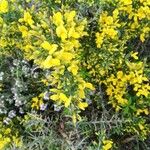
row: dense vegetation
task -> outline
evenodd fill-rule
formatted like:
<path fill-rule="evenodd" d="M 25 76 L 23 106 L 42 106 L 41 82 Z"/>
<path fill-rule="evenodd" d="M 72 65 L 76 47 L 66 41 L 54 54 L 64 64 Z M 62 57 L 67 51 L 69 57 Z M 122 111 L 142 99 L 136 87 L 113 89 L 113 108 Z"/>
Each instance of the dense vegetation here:
<path fill-rule="evenodd" d="M 108 150 L 112 149 L 141 150 L 147 150 L 150 146 L 149 136 L 150 134 L 149 114 L 150 98 L 150 37 L 150 0 L 41 0 L 0 0 L 0 101 L 0 150 L 65 150 Z"/>

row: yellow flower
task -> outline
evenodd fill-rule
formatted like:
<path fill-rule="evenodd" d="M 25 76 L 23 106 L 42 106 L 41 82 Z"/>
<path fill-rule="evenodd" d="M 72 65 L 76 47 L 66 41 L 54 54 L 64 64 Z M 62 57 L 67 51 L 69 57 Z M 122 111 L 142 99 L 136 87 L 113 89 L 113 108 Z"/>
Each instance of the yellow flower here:
<path fill-rule="evenodd" d="M 143 33 L 148 33 L 150 31 L 150 27 L 144 27 L 143 29 Z"/>
<path fill-rule="evenodd" d="M 137 14 L 137 15 L 139 18 L 139 20 L 146 18 L 146 17 L 147 14 L 145 13 L 149 12 L 149 7 L 143 7 L 143 6 L 139 8 Z"/>
<path fill-rule="evenodd" d="M 104 27 L 103 32 L 109 36 L 110 38 L 114 39 L 118 33 L 115 29 L 111 28 L 105 28 Z"/>
<path fill-rule="evenodd" d="M 101 48 L 101 46 L 103 43 L 104 36 L 101 34 L 97 32 L 96 35 L 96 40 L 97 48 Z"/>
<path fill-rule="evenodd" d="M 85 87 L 91 89 L 91 90 L 95 90 L 94 86 L 92 84 L 87 82 L 86 84 L 85 82 Z"/>
<path fill-rule="evenodd" d="M 57 44 L 49 44 L 49 42 L 45 41 L 41 44 L 42 45 L 40 46 L 46 50 L 48 50 L 50 55 L 52 54 L 57 50 L 58 46 Z"/>
<path fill-rule="evenodd" d="M 71 51 L 71 53 L 74 47 L 74 42 L 73 44 L 72 40 L 66 40 L 68 41 L 63 41 L 62 45 L 61 43 L 62 51 Z"/>
<path fill-rule="evenodd" d="M 121 0 L 119 1 L 125 5 L 131 5 L 132 4 L 132 0 Z"/>
<path fill-rule="evenodd" d="M 75 64 L 72 64 L 69 68 L 68 66 L 68 70 L 70 73 L 71 71 L 73 75 L 77 75 L 79 67 Z"/>
<path fill-rule="evenodd" d="M 58 12 L 54 14 L 53 17 L 53 23 L 57 26 L 63 25 L 64 24 L 63 19 L 63 17 L 61 13 L 59 12 Z"/>
<path fill-rule="evenodd" d="M 57 44 L 51 44 L 51 49 L 49 51 L 50 56 L 52 54 L 57 50 L 58 46 Z"/>
<path fill-rule="evenodd" d="M 127 102 L 127 99 L 125 99 L 120 96 L 116 96 L 116 98 L 119 104 L 123 105 L 127 104 L 128 100 Z"/>
<path fill-rule="evenodd" d="M 39 101 L 37 97 L 33 97 L 35 98 L 32 98 L 32 103 L 31 107 L 34 108 L 35 106 L 38 110 L 39 107 L 38 102 Z"/>
<path fill-rule="evenodd" d="M 143 43 L 145 40 L 145 34 L 143 33 L 141 34 L 140 35 L 140 39 Z"/>
<path fill-rule="evenodd" d="M 140 115 L 141 113 L 145 113 L 145 115 L 149 115 L 149 112 L 147 108 L 143 109 L 137 109 L 136 115 Z"/>
<path fill-rule="evenodd" d="M 31 17 L 30 13 L 25 11 L 24 14 L 24 18 L 23 18 L 25 22 L 29 24 L 30 26 L 33 25 L 34 21 L 32 19 L 32 15 Z"/>
<path fill-rule="evenodd" d="M 107 16 L 105 19 L 105 23 L 108 25 L 112 25 L 113 23 L 113 17 L 111 16 Z"/>
<path fill-rule="evenodd" d="M 67 37 L 67 31 L 63 25 L 61 25 L 56 28 L 56 32 L 57 36 L 61 38 L 63 42 Z"/>
<path fill-rule="evenodd" d="M 139 53 L 137 52 L 133 53 L 132 52 L 131 57 L 132 57 L 137 60 L 138 58 L 137 54 Z"/>
<path fill-rule="evenodd" d="M 87 36 L 88 36 L 88 33 L 84 31 L 85 27 L 87 24 L 87 22 L 85 18 L 79 25 L 75 27 L 75 29 L 78 33 L 80 36 L 80 37 Z"/>
<path fill-rule="evenodd" d="M 68 32 L 68 36 L 69 38 L 72 37 L 77 39 L 80 38 L 80 34 L 79 33 L 75 31 L 74 27 L 71 27 Z"/>
<path fill-rule="evenodd" d="M 8 1 L 6 0 L 0 0 L 0 13 L 7 13 L 8 11 Z"/>
<path fill-rule="evenodd" d="M 67 96 L 63 93 L 60 93 L 59 98 L 63 101 L 67 101 L 68 100 Z"/>
<path fill-rule="evenodd" d="M 50 50 L 51 49 L 51 45 L 46 41 L 44 41 L 41 45 L 41 47 L 47 50 Z"/>
<path fill-rule="evenodd" d="M 64 15 L 67 21 L 67 23 L 68 23 L 72 22 L 75 16 L 76 16 L 76 12 L 74 11 L 69 11 L 71 12 L 66 12 L 65 15 Z"/>
<path fill-rule="evenodd" d="M 71 102 L 71 98 L 68 98 L 64 93 L 60 93 L 59 97 L 61 101 L 63 101 L 65 105 L 65 107 L 68 107 L 69 106 Z"/>
<path fill-rule="evenodd" d="M 110 140 L 104 140 L 103 142 L 104 146 L 103 144 L 103 150 L 110 150 L 112 148 L 113 142 Z"/>
<path fill-rule="evenodd" d="M 111 84 L 107 89 L 106 91 L 107 95 L 112 96 L 113 94 L 113 92 L 114 88 Z"/>
<path fill-rule="evenodd" d="M 42 67 L 46 69 L 48 69 L 52 67 L 59 66 L 60 64 L 60 60 L 55 58 L 53 58 L 50 56 L 49 55 L 43 63 L 42 62 Z"/>
<path fill-rule="evenodd" d="M 9 144 L 11 142 L 10 138 L 7 137 L 5 138 L 0 139 L 0 150 L 4 150 L 7 144 Z"/>
<path fill-rule="evenodd" d="M 78 48 L 80 47 L 80 44 L 78 40 L 74 39 L 73 40 L 72 38 L 71 43 L 73 46 L 73 47 Z"/>
<path fill-rule="evenodd" d="M 141 88 L 141 84 L 134 84 L 134 88 L 133 89 L 134 91 L 138 91 L 139 88 Z"/>
<path fill-rule="evenodd" d="M 117 10 L 116 8 L 113 12 L 113 18 L 116 18 L 114 19 L 118 18 L 119 12 L 118 8 Z"/>
<path fill-rule="evenodd" d="M 35 97 L 33 98 L 32 99 L 32 103 L 31 107 L 33 108 L 37 108 L 35 109 L 39 110 L 41 105 L 43 104 L 43 100 L 38 98 L 39 97 Z"/>
<path fill-rule="evenodd" d="M 123 72 L 122 71 L 118 71 L 117 73 L 117 77 L 118 79 L 122 79 L 123 75 Z"/>
<path fill-rule="evenodd" d="M 60 53 L 60 50 L 57 54 L 57 58 L 63 62 L 64 62 L 64 61 L 68 63 L 69 62 L 76 56 L 73 54 L 73 53 L 61 51 Z"/>
<path fill-rule="evenodd" d="M 146 15 L 142 9 L 140 9 L 142 8 L 138 9 L 138 14 L 139 20 L 140 20 L 146 17 Z"/>
<path fill-rule="evenodd" d="M 70 105 L 71 101 L 71 97 L 69 97 L 67 101 L 64 102 L 66 108 L 67 107 Z"/>
<path fill-rule="evenodd" d="M 138 97 L 142 95 L 146 97 L 148 97 L 149 93 L 149 91 L 147 89 L 143 88 L 141 89 L 139 89 L 136 94 Z"/>
<path fill-rule="evenodd" d="M 86 107 L 88 107 L 88 103 L 86 102 L 79 102 L 78 104 L 78 108 L 83 109 L 81 110 L 85 110 Z"/>
<path fill-rule="evenodd" d="M 19 26 L 19 30 L 22 34 L 22 37 L 27 37 L 28 35 L 28 28 L 25 26 Z"/>
<path fill-rule="evenodd" d="M 84 89 L 79 89 L 78 92 L 80 98 L 85 98 L 85 94 Z"/>
<path fill-rule="evenodd" d="M 59 95 L 57 94 L 53 94 L 55 95 L 50 96 L 50 100 L 51 99 L 55 101 L 57 101 L 59 99 Z"/>

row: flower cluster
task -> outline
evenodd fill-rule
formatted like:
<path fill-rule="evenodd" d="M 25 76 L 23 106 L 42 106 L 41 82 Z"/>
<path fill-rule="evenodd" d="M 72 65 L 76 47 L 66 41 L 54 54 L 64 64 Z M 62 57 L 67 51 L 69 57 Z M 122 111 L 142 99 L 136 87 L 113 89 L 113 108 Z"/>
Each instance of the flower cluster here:
<path fill-rule="evenodd" d="M 23 49 L 26 56 L 29 60 L 34 59 L 34 62 L 44 69 L 51 69 L 51 73 L 46 76 L 48 85 L 49 86 L 53 87 L 49 89 L 49 93 L 54 93 L 50 95 L 50 99 L 54 101 L 58 104 L 64 104 L 65 107 L 69 107 L 72 103 L 76 107 L 83 110 L 89 105 L 81 100 L 85 98 L 85 89 L 95 90 L 91 83 L 85 82 L 80 73 L 80 65 L 78 53 L 81 49 L 81 45 L 79 39 L 88 34 L 84 30 L 87 23 L 86 19 L 82 20 L 78 20 L 76 13 L 76 11 L 71 11 L 65 10 L 64 14 L 61 12 L 54 12 L 53 16 L 50 16 L 51 26 L 45 22 L 44 30 L 43 32 L 50 31 L 53 35 L 52 39 L 48 38 L 47 37 L 49 33 L 42 33 L 40 40 L 36 38 L 40 34 L 36 32 L 36 28 L 42 32 L 43 25 L 43 21 L 40 27 L 35 25 L 31 15 L 29 12 L 24 12 L 24 17 L 18 20 L 22 23 L 19 27 L 19 30 L 22 34 L 23 41 L 25 45 Z M 34 97 L 32 107 L 36 107 L 38 109 L 43 102 Z M 30 42 L 34 39 L 37 40 L 36 44 Z M 53 29 L 49 28 L 52 27 Z M 55 40 L 58 39 L 58 41 Z M 36 104 L 39 103 L 39 105 Z"/>
<path fill-rule="evenodd" d="M 65 114 L 66 120 L 72 119 L 74 127 L 78 120 L 82 121 L 82 116 L 85 118 L 96 110 L 96 119 L 101 120 L 100 116 L 106 116 L 109 120 L 112 115 L 117 114 L 119 118 L 127 120 L 122 125 L 121 130 L 119 126 L 117 134 L 136 134 L 144 140 L 148 134 L 149 126 L 148 128 L 147 120 L 150 92 L 148 60 L 150 56 L 146 56 L 148 44 L 150 29 L 149 25 L 150 17 L 150 4 L 149 0 L 104 0 L 100 2 L 96 2 L 92 0 L 85 2 L 82 0 L 67 0 L 66 2 L 58 0 L 51 1 L 9 0 L 0 0 L 0 100 L 0 149 L 3 149 L 14 142 L 16 146 L 21 144 L 19 136 L 23 134 L 22 127 L 24 126 L 22 123 L 27 113 L 35 113 L 39 114 L 44 118 L 50 116 L 49 111 L 55 112 Z M 113 137 L 112 140 L 101 140 L 101 147 L 105 150 L 110 150 L 113 146 Z M 115 133 L 113 127 L 109 127 L 106 132 L 104 139 L 109 139 Z M 59 106 L 61 111 L 56 110 Z M 81 112 L 85 109 L 87 113 Z M 89 120 L 93 119 L 90 115 Z M 107 113 L 104 112 L 110 109 Z"/>
<path fill-rule="evenodd" d="M 17 147 L 21 147 L 22 144 L 20 138 L 18 137 L 18 133 L 16 133 L 16 134 L 12 136 L 12 130 L 9 128 L 5 128 L 1 126 L 3 125 L 0 125 L 1 129 L 0 134 L 0 149 L 2 150 L 6 148 L 10 143 L 14 143 Z"/>
<path fill-rule="evenodd" d="M 113 142 L 110 140 L 103 140 L 103 145 L 102 149 L 104 150 L 108 150 L 112 148 Z"/>
<path fill-rule="evenodd" d="M 1 0 L 0 5 L 0 13 L 4 13 L 8 12 L 8 1 L 6 0 Z"/>
<path fill-rule="evenodd" d="M 143 68 L 143 63 L 141 62 L 135 63 L 131 63 L 131 62 L 127 64 L 130 70 L 125 73 L 122 71 L 118 71 L 116 74 L 116 76 L 112 74 L 110 77 L 109 76 L 105 82 L 107 86 L 107 90 L 106 91 L 107 95 L 109 95 L 110 103 L 112 103 L 113 107 L 117 109 L 115 110 L 119 110 L 121 105 L 122 106 L 128 105 L 129 101 L 127 99 L 127 95 L 129 95 L 129 93 L 127 93 L 132 91 L 132 94 L 135 94 L 135 96 L 141 99 L 144 97 L 147 98 L 150 91 L 150 86 L 148 82 L 148 78 L 144 75 Z"/>

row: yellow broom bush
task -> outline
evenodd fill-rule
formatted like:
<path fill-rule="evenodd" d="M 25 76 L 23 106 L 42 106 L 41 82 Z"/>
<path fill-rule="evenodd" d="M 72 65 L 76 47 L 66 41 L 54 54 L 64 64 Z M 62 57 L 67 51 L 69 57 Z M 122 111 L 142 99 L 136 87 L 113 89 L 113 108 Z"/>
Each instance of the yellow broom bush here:
<path fill-rule="evenodd" d="M 22 126 L 21 122 L 24 120 L 25 114 L 34 111 L 41 114 L 48 111 L 50 102 L 56 106 L 61 107 L 63 111 L 71 116 L 74 126 L 86 116 L 82 115 L 83 110 L 89 111 L 87 106 L 102 108 L 101 100 L 95 97 L 100 94 L 99 87 L 103 87 L 104 100 L 108 108 L 111 108 L 111 113 L 119 113 L 120 117 L 130 120 L 122 125 L 121 133 L 134 134 L 138 135 L 140 139 L 146 139 L 149 133 L 149 125 L 147 122 L 147 116 L 150 114 L 148 108 L 150 103 L 149 69 L 148 58 L 141 56 L 140 48 L 148 42 L 150 31 L 150 2 L 147 0 L 106 0 L 96 1 L 92 0 L 86 1 L 51 1 L 45 0 L 41 1 L 33 0 L 0 0 L 0 56 L 3 61 L 9 58 L 16 59 L 17 63 L 21 65 L 13 65 L 10 71 L 19 90 L 22 84 L 26 85 L 24 78 L 32 84 L 27 86 L 30 90 L 24 94 L 24 98 L 21 104 L 16 104 L 15 94 L 8 94 L 12 102 L 6 100 L 7 93 L 14 93 L 10 90 L 6 91 L 8 83 L 4 82 L 11 78 L 5 78 L 8 74 L 1 65 L 0 95 L 3 100 L 2 105 L 0 102 L 0 149 L 4 149 L 4 147 L 14 142 L 17 146 L 21 146 L 21 142 L 18 136 L 23 136 L 23 131 L 17 128 L 16 122 Z M 101 149 L 107 150 L 113 148 L 113 140 L 108 140 L 102 140 L 102 144 Z M 40 71 L 37 78 L 33 77 L 32 66 L 37 67 Z M 19 71 L 11 71 L 16 67 L 17 69 L 26 68 L 25 72 Z M 93 12 L 86 11 L 86 8 L 93 8 Z M 24 110 L 23 116 L 19 113 L 20 109 Z M 23 95 L 25 89 L 22 89 L 19 96 Z M 9 115 L 13 111 L 13 118 Z M 15 127 L 16 133 L 12 132 Z M 14 112 L 14 107 L 18 110 Z M 105 139 L 110 137 L 106 135 Z M 30 70 L 32 72 L 29 77 Z M 96 110 L 101 112 L 101 109 Z M 22 65 L 20 59 L 23 61 Z"/>

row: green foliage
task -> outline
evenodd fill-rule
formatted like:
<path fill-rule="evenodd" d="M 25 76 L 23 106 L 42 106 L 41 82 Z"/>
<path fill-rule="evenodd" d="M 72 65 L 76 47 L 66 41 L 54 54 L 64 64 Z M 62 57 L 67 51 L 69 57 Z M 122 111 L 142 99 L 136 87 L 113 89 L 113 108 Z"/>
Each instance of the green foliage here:
<path fill-rule="evenodd" d="M 7 149 L 66 149 L 76 150 L 85 149 L 98 150 L 121 149 L 120 145 L 129 144 L 127 148 L 134 147 L 148 149 L 146 145 L 150 131 L 149 118 L 150 94 L 149 76 L 150 77 L 149 59 L 150 25 L 150 4 L 148 0 L 85 0 L 45 0 L 41 1 L 35 0 L 0 0 L 0 100 L 0 150 Z"/>

